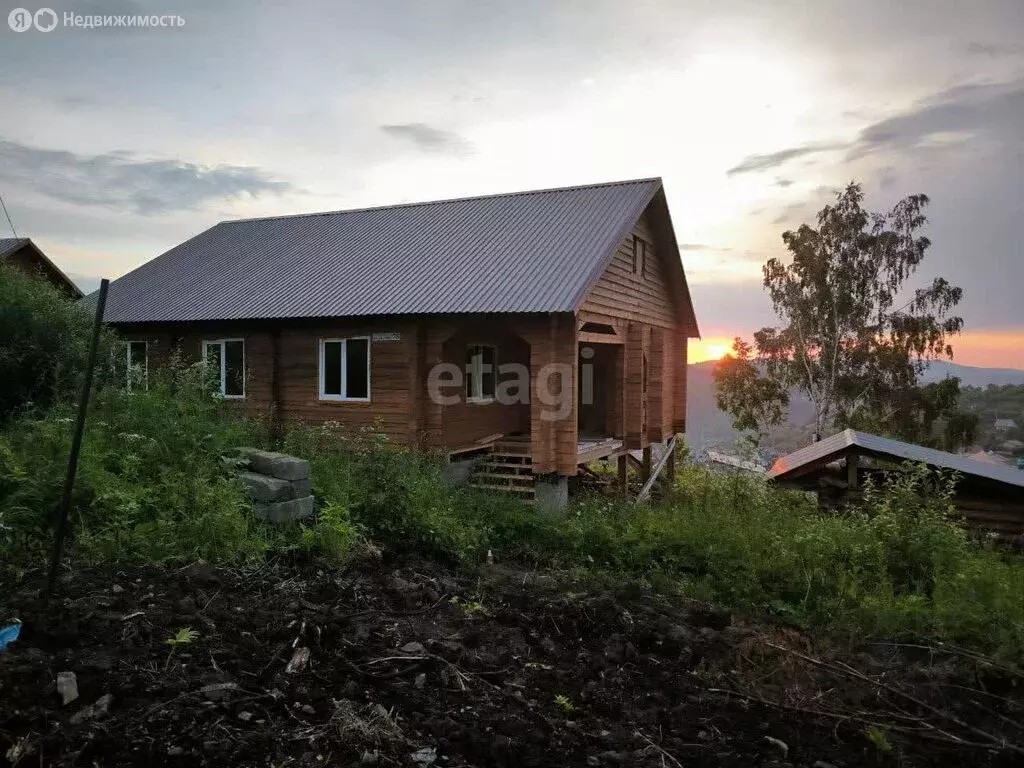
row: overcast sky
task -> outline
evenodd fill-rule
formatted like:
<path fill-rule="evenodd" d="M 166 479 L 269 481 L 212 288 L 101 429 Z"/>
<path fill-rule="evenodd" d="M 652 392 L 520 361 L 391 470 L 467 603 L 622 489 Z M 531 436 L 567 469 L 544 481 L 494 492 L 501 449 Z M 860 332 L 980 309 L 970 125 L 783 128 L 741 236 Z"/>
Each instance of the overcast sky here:
<path fill-rule="evenodd" d="M 941 274 L 964 288 L 965 336 L 956 344 L 959 363 L 1024 368 L 1024 1 L 974 0 L 750 2 L 663 0 L 390 0 L 293 3 L 91 0 L 48 5 L 62 15 L 176 14 L 184 27 L 12 31 L 4 22 L 16 5 L 36 12 L 40 5 L 0 0 L 0 189 L 19 236 L 30 236 L 85 288 L 122 274 L 221 220 L 661 175 L 664 182 L 707 348 L 774 321 L 759 281 L 764 259 L 782 253 L 781 231 L 807 221 L 850 178 L 864 181 L 870 208 L 887 208 L 904 195 L 923 192 L 932 197 L 930 235 L 934 242 L 921 279 Z"/>

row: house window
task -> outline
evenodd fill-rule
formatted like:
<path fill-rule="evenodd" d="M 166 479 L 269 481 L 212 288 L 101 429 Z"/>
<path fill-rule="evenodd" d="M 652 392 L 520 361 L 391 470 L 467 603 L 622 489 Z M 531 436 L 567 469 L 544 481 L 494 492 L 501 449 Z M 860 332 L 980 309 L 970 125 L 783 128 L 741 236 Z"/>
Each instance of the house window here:
<path fill-rule="evenodd" d="M 144 390 L 148 388 L 148 341 L 130 341 L 125 344 L 126 364 L 126 386 L 129 392 L 136 386 Z"/>
<path fill-rule="evenodd" d="M 466 351 L 466 396 L 467 402 L 487 403 L 492 401 L 496 394 L 496 347 L 489 345 L 469 345 Z"/>
<path fill-rule="evenodd" d="M 321 339 L 319 352 L 320 388 L 319 395 L 321 399 L 351 401 L 370 401 L 370 337 L 354 337 L 345 339 Z"/>
<path fill-rule="evenodd" d="M 245 397 L 245 361 L 244 340 L 240 339 L 221 339 L 203 341 L 203 362 L 213 370 L 218 393 L 227 398 L 241 399 Z"/>
<path fill-rule="evenodd" d="M 645 277 L 647 273 L 647 242 L 634 234 L 632 241 L 632 274 L 641 274 L 641 277 Z"/>

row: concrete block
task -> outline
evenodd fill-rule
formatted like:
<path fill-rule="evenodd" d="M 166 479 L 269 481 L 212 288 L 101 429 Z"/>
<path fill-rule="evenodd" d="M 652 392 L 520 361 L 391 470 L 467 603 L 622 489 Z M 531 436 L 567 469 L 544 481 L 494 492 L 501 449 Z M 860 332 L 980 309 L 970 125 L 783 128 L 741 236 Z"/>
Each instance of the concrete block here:
<path fill-rule="evenodd" d="M 568 506 L 568 477 L 554 475 L 535 477 L 535 508 L 551 511 L 562 511 Z"/>
<path fill-rule="evenodd" d="M 264 502 L 284 501 L 310 495 L 308 490 L 304 493 L 298 493 L 292 482 L 253 472 L 241 472 L 238 476 L 253 501 Z"/>
<path fill-rule="evenodd" d="M 465 459 L 450 462 L 447 471 L 447 482 L 450 487 L 456 487 L 468 484 L 474 468 L 478 460 L 476 459 Z"/>
<path fill-rule="evenodd" d="M 301 498 L 286 501 L 270 502 L 254 502 L 253 507 L 254 512 L 263 519 L 276 523 L 282 523 L 304 519 L 312 515 L 314 510 L 314 496 L 308 496 Z"/>
<path fill-rule="evenodd" d="M 308 479 L 310 475 L 310 466 L 308 461 L 279 453 L 257 450 L 247 450 L 246 454 L 252 471 L 289 481 Z"/>
<path fill-rule="evenodd" d="M 302 498 L 311 495 L 312 491 L 311 478 L 306 478 L 304 479 L 297 479 L 291 482 L 293 490 L 294 498 Z"/>

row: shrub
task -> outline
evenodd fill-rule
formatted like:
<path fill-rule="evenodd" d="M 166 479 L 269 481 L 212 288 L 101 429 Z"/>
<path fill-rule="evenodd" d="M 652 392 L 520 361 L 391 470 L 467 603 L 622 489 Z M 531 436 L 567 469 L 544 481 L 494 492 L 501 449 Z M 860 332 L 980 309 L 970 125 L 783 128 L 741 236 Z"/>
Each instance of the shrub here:
<path fill-rule="evenodd" d="M 94 395 L 85 432 L 72 505 L 72 525 L 77 554 L 85 559 L 136 562 L 235 561 L 256 558 L 267 548 L 265 538 L 252 516 L 244 491 L 220 459 L 232 447 L 262 440 L 258 425 L 234 420 L 220 401 L 210 396 L 200 366 L 186 366 L 174 360 L 150 376 L 149 389 L 127 392 L 115 386 L 101 387 Z M 57 406 L 44 416 L 22 415 L 0 439 L 0 514 L 7 529 L 5 544 L 11 557 L 32 558 L 48 545 L 70 448 L 73 420 L 71 407 Z"/>
<path fill-rule="evenodd" d="M 0 264 L 0 383 L 0 426 L 19 412 L 34 409 L 41 412 L 79 390 L 86 363 L 94 316 L 71 301 L 47 281 L 29 276 L 7 264 Z M 103 352 L 100 361 L 107 361 L 111 335 L 105 332 L 102 337 Z"/>
<path fill-rule="evenodd" d="M 292 428 L 285 436 L 282 450 L 311 461 L 315 494 L 320 503 L 338 505 L 348 510 L 352 524 L 371 538 L 383 542 L 393 551 L 418 552 L 459 560 L 484 554 L 487 526 L 465 492 L 454 492 L 448 488 L 442 459 L 392 445 L 377 427 L 349 429 L 335 422 L 322 425 Z"/>

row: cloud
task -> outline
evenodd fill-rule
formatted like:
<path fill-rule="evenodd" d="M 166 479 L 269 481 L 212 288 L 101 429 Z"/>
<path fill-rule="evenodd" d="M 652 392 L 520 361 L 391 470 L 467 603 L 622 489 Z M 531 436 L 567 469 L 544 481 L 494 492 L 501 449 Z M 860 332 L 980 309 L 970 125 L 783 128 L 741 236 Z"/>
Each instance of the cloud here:
<path fill-rule="evenodd" d="M 914 149 L 958 139 L 985 137 L 999 141 L 1021 141 L 1020 127 L 1024 122 L 1024 80 L 1004 84 L 964 85 L 948 89 L 902 113 L 870 125 L 861 132 L 851 150 L 852 158 L 871 152 Z"/>
<path fill-rule="evenodd" d="M 206 203 L 267 194 L 280 194 L 294 190 L 289 183 L 272 179 L 258 168 L 235 166 L 202 166 L 178 160 L 143 160 L 129 152 L 119 151 L 97 155 L 84 155 L 66 151 L 40 149 L 0 138 L 0 179 L 58 201 L 81 206 L 93 206 L 148 215 L 195 209 Z"/>
<path fill-rule="evenodd" d="M 780 225 L 794 220 L 802 214 L 808 206 L 808 202 L 798 202 L 786 206 L 782 208 L 778 215 L 772 220 L 772 225 Z"/>
<path fill-rule="evenodd" d="M 734 249 L 727 247 L 715 246 L 697 243 L 685 243 L 678 246 L 679 250 L 684 251 L 715 252 L 713 253 L 729 253 Z"/>
<path fill-rule="evenodd" d="M 726 172 L 729 176 L 766 171 L 780 167 L 793 160 L 823 153 L 847 150 L 845 161 L 851 161 L 877 151 L 890 152 L 904 152 L 960 143 L 967 139 L 987 138 L 997 143 L 1019 143 L 1024 135 L 1019 129 L 1024 123 L 1024 79 L 1008 83 L 962 85 L 941 92 L 900 113 L 868 125 L 850 142 L 810 143 L 773 152 L 748 156 Z M 785 179 L 777 179 L 776 184 L 784 188 L 792 183 Z"/>
<path fill-rule="evenodd" d="M 782 178 L 780 178 L 775 181 L 775 186 L 785 189 L 794 184 L 793 180 Z"/>
<path fill-rule="evenodd" d="M 809 144 L 785 149 L 772 153 L 751 155 L 746 157 L 737 165 L 727 170 L 727 175 L 731 176 L 746 173 L 763 171 L 772 169 L 798 158 L 843 149 L 846 145 L 837 143 L 821 143 L 819 144 Z"/>
<path fill-rule="evenodd" d="M 1016 44 L 996 44 L 977 42 L 971 42 L 966 45 L 964 49 L 967 53 L 994 58 L 1019 55 L 1024 54 L 1024 45 Z"/>
<path fill-rule="evenodd" d="M 455 155 L 468 154 L 472 149 L 472 143 L 455 132 L 437 128 L 422 122 L 411 123 L 380 125 L 380 130 L 396 138 L 410 142 L 423 151 L 433 153 Z"/>

